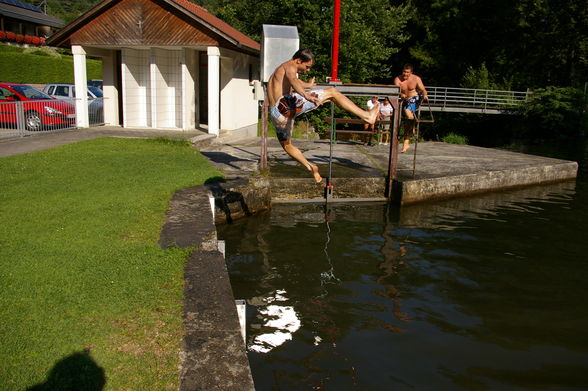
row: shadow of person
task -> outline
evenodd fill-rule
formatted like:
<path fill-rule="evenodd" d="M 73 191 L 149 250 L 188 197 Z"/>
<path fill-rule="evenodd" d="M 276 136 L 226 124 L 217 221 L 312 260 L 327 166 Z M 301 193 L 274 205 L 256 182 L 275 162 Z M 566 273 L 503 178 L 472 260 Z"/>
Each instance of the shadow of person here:
<path fill-rule="evenodd" d="M 221 209 L 225 215 L 226 221 L 231 224 L 233 220 L 230 204 L 239 203 L 241 210 L 245 216 L 250 216 L 251 213 L 242 193 L 230 190 L 226 190 L 221 182 L 215 177 L 210 181 L 205 182 L 206 187 L 210 190 L 215 200 L 215 205 Z"/>
<path fill-rule="evenodd" d="M 106 381 L 104 370 L 93 360 L 88 351 L 83 351 L 74 353 L 62 359 L 56 363 L 49 373 L 47 379 L 44 383 L 35 385 L 25 391 L 102 391 L 105 385 Z"/>

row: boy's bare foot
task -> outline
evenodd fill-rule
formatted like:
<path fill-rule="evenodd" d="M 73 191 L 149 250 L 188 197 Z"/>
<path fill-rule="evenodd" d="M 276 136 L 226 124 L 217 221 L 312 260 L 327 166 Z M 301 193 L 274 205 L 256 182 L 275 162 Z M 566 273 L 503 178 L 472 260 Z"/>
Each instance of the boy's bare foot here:
<path fill-rule="evenodd" d="M 373 104 L 375 105 L 368 111 L 368 116 L 366 120 L 366 122 L 370 124 L 371 125 L 375 124 L 377 118 L 379 114 L 379 109 L 380 105 L 378 101 L 377 103 Z"/>
<path fill-rule="evenodd" d="M 402 150 L 399 152 L 404 153 L 411 148 L 410 147 L 410 146 L 409 142 L 404 142 Z"/>
<path fill-rule="evenodd" d="M 322 178 L 319 172 L 319 170 L 318 166 L 314 165 L 311 165 L 311 169 L 310 170 L 313 174 L 316 183 L 318 183 L 322 182 Z"/>

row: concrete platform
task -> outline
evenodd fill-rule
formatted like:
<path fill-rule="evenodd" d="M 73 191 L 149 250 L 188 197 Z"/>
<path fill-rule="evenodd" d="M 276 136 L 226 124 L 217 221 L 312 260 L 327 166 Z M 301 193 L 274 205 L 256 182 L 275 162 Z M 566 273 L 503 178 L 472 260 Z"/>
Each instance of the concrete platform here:
<path fill-rule="evenodd" d="M 575 162 L 523 154 L 503 150 L 437 142 L 418 143 L 416 157 L 414 143 L 408 152 L 399 155 L 392 197 L 393 202 L 404 205 L 431 200 L 465 196 L 487 192 L 541 184 L 572 180 L 576 178 L 578 166 Z M 378 145 L 370 147 L 351 142 L 339 142 L 333 146 L 332 176 L 333 197 L 339 199 L 380 199 L 386 195 L 386 183 L 390 146 Z M 324 184 L 316 184 L 308 172 L 288 156 L 275 139 L 271 139 L 268 146 L 269 176 L 272 202 L 282 202 L 296 199 L 323 200 Z M 260 144 L 258 139 L 251 139 L 232 144 L 213 144 L 200 151 L 229 177 L 242 177 L 256 173 L 260 154 Z M 319 166 L 322 176 L 329 176 L 329 140 L 295 140 L 294 144 L 300 148 L 308 159 Z"/>

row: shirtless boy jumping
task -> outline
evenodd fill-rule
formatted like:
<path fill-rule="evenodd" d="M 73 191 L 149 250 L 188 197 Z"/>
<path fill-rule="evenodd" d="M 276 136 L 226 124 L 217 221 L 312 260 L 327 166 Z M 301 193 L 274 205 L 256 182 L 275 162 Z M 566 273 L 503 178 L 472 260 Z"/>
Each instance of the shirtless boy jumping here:
<path fill-rule="evenodd" d="M 332 101 L 339 107 L 355 115 L 369 124 L 375 123 L 379 110 L 379 103 L 370 110 L 366 111 L 360 108 L 334 87 L 321 89 L 317 88 L 313 77 L 309 82 L 304 82 L 297 77 L 297 73 L 307 73 L 315 63 L 314 54 L 308 49 L 300 49 L 293 55 L 292 59 L 285 62 L 278 66 L 268 81 L 268 101 L 270 108 L 269 112 L 273 123 L 276 127 L 277 137 L 286 153 L 308 169 L 318 184 L 322 181 L 318 167 L 307 160 L 299 149 L 291 144 L 291 134 L 295 118 L 300 115 L 316 108 L 327 101 Z"/>
<path fill-rule="evenodd" d="M 406 119 L 404 126 L 404 141 L 402 150 L 399 152 L 404 153 L 410 148 L 410 137 L 413 135 L 415 122 L 415 118 L 414 114 L 417 110 L 421 103 L 421 100 L 428 100 L 427 92 L 420 77 L 414 74 L 412 65 L 408 64 L 404 64 L 402 75 L 397 76 L 394 80 L 394 85 L 400 86 L 400 97 L 403 101 L 402 106 L 402 110 Z"/>

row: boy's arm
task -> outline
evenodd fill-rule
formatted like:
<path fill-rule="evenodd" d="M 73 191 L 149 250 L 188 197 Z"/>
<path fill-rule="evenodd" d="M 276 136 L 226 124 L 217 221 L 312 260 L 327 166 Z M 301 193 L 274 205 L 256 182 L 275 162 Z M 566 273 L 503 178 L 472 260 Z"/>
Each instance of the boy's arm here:
<path fill-rule="evenodd" d="M 313 77 L 309 82 L 305 82 L 301 80 L 302 83 L 304 88 L 308 88 L 308 89 L 312 88 L 316 86 L 315 79 L 315 77 Z"/>
<path fill-rule="evenodd" d="M 305 91 L 305 85 L 310 84 L 302 81 L 297 76 L 296 72 L 294 68 L 291 68 L 286 70 L 286 77 L 288 81 L 294 90 L 296 92 L 302 96 L 307 100 L 318 104 L 319 102 L 318 98 L 310 94 Z M 311 81 L 314 82 L 314 77 Z"/>
<path fill-rule="evenodd" d="M 423 97 L 424 100 L 428 100 L 428 94 L 427 90 L 426 90 L 421 78 L 419 77 L 417 80 L 417 88 L 421 93 Z"/>
<path fill-rule="evenodd" d="M 399 77 L 395 77 L 394 81 L 394 85 L 399 86 L 401 87 L 400 92 L 400 97 L 401 99 L 405 99 L 406 98 L 406 94 L 403 93 L 401 85 L 401 81 L 400 81 Z"/>

